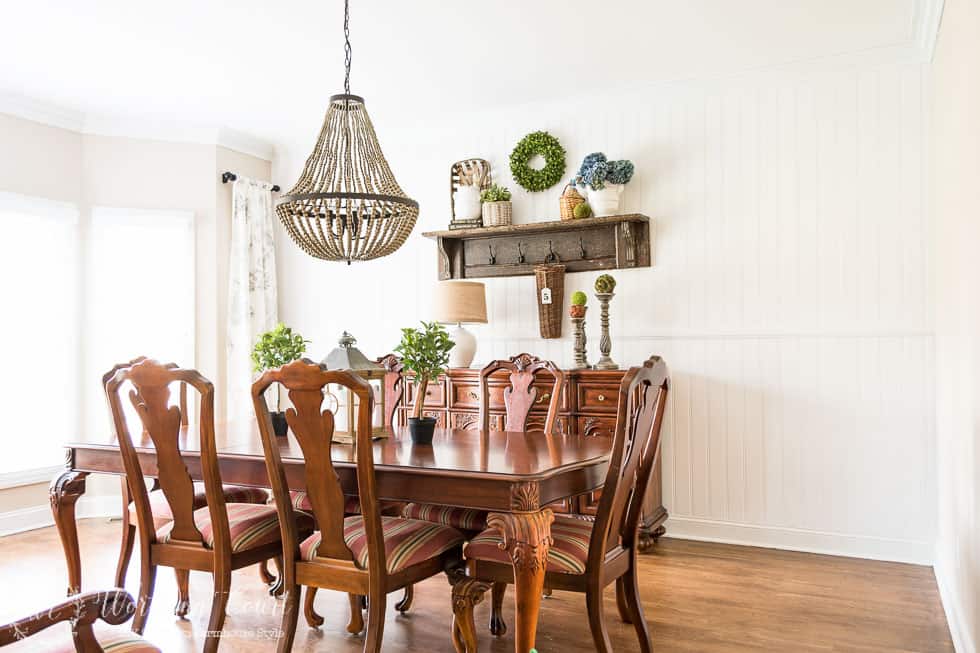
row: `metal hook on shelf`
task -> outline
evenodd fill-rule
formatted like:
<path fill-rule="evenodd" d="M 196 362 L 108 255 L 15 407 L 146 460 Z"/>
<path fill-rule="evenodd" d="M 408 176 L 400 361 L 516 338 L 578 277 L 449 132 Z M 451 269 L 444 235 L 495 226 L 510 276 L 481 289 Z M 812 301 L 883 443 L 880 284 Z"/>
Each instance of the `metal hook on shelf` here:
<path fill-rule="evenodd" d="M 582 237 L 580 235 L 579 241 L 580 247 L 581 257 L 583 260 L 587 258 L 587 254 L 584 245 Z"/>
<path fill-rule="evenodd" d="M 522 248 L 522 243 L 518 241 L 518 263 L 523 265 L 526 261 L 524 252 Z"/>
<path fill-rule="evenodd" d="M 496 257 L 493 246 L 492 244 L 488 244 L 489 254 L 490 252 L 489 261 L 489 265 L 496 265 Z"/>
<path fill-rule="evenodd" d="M 553 248 L 553 242 L 549 239 L 549 254 L 545 258 L 545 263 L 555 263 L 559 261 L 559 258 L 555 252 Z"/>

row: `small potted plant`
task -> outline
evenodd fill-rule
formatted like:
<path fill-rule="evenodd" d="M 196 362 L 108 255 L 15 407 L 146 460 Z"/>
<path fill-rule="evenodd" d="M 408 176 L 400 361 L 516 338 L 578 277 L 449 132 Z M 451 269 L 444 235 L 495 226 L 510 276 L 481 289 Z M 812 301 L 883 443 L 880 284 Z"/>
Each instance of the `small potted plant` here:
<path fill-rule="evenodd" d="M 587 297 L 586 293 L 580 291 L 576 291 L 571 295 L 570 317 L 575 318 L 585 318 Z"/>
<path fill-rule="evenodd" d="M 609 161 L 604 153 L 594 152 L 585 157 L 574 180 L 579 192 L 586 196 L 594 216 L 616 215 L 620 210 L 620 201 L 623 188 L 632 178 L 634 171 L 634 164 L 627 160 Z"/>
<path fill-rule="evenodd" d="M 484 226 L 506 226 L 512 224 L 512 213 L 511 192 L 506 188 L 493 183 L 488 189 L 482 191 L 480 198 L 482 205 L 482 218 Z"/>
<path fill-rule="evenodd" d="M 300 334 L 293 332 L 291 328 L 280 322 L 275 328 L 262 334 L 254 345 L 252 353 L 253 371 L 258 373 L 268 369 L 277 368 L 298 359 L 305 353 L 307 342 Z M 277 388 L 276 393 L 276 411 L 271 414 L 274 431 L 276 435 L 281 437 L 286 435 L 288 428 L 285 414 L 281 409 L 281 398 Z"/>
<path fill-rule="evenodd" d="M 455 344 L 444 327 L 436 322 L 422 322 L 422 328 L 402 328 L 402 341 L 394 350 L 400 355 L 403 368 L 415 374 L 417 384 L 412 417 L 408 419 L 411 438 L 417 444 L 431 444 L 433 436 L 436 419 L 422 414 L 428 383 L 444 372 L 449 361 L 449 353 Z"/>

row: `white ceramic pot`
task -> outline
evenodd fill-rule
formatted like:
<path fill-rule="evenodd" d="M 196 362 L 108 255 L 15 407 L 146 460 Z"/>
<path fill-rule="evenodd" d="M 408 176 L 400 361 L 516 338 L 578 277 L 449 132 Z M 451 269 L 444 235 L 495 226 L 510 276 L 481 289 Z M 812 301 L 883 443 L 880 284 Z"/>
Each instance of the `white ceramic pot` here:
<path fill-rule="evenodd" d="M 598 217 L 616 215 L 620 214 L 621 195 L 624 188 L 624 184 L 618 184 L 606 183 L 603 189 L 597 190 L 589 186 L 578 186 L 579 193 L 585 196 L 594 216 Z"/>
<path fill-rule="evenodd" d="M 460 220 L 467 220 L 481 218 L 482 210 L 480 199 L 480 188 L 477 186 L 468 185 L 466 186 L 460 186 L 455 190 L 454 205 L 455 219 Z"/>

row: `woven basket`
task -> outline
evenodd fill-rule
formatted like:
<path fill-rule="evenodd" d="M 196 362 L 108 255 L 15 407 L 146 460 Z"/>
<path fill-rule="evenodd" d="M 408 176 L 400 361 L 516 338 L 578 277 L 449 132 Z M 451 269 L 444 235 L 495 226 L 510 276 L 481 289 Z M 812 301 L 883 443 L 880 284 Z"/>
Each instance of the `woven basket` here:
<path fill-rule="evenodd" d="M 561 220 L 565 221 L 574 219 L 574 210 L 576 206 L 585 202 L 585 200 L 570 183 L 569 183 L 560 197 L 560 216 Z"/>
<path fill-rule="evenodd" d="M 539 265 L 534 268 L 536 281 L 540 336 L 545 339 L 560 338 L 562 329 L 565 265 Z"/>
<path fill-rule="evenodd" d="M 512 223 L 512 205 L 511 201 L 498 201 L 496 202 L 484 202 L 482 205 L 482 210 L 483 226 L 487 227 L 494 226 L 510 226 Z"/>

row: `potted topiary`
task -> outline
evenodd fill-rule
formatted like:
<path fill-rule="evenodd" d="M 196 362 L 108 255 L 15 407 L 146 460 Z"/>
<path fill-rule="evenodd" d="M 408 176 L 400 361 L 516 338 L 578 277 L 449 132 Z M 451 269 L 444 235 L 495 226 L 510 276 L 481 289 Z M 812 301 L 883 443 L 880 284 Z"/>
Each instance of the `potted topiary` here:
<path fill-rule="evenodd" d="M 634 171 L 633 162 L 626 160 L 609 161 L 602 152 L 594 152 L 585 157 L 574 180 L 579 192 L 586 196 L 595 216 L 615 215 L 619 212 L 621 195 L 624 187 L 632 178 Z"/>
<path fill-rule="evenodd" d="M 413 410 L 413 416 L 409 418 L 409 429 L 413 442 L 420 444 L 431 444 L 436 420 L 431 417 L 423 417 L 422 412 L 428 383 L 444 372 L 449 360 L 449 353 L 455 344 L 450 338 L 448 332 L 440 323 L 422 321 L 422 328 L 402 328 L 402 341 L 394 350 L 400 355 L 403 368 L 415 374 L 417 384 Z"/>
<path fill-rule="evenodd" d="M 274 329 L 261 334 L 252 351 L 253 371 L 258 373 L 270 369 L 277 368 L 298 359 L 305 353 L 307 342 L 300 334 L 294 332 L 280 321 Z M 281 437 L 286 435 L 288 428 L 285 414 L 281 409 L 281 399 L 279 393 L 276 389 L 276 411 L 271 414 L 274 431 L 276 435 Z"/>
<path fill-rule="evenodd" d="M 571 295 L 570 317 L 575 318 L 585 318 L 586 309 L 587 295 L 581 291 L 576 291 Z"/>
<path fill-rule="evenodd" d="M 512 224 L 512 208 L 510 191 L 506 188 L 493 183 L 488 189 L 482 191 L 480 198 L 482 205 L 482 218 L 484 226 L 507 226 Z"/>

